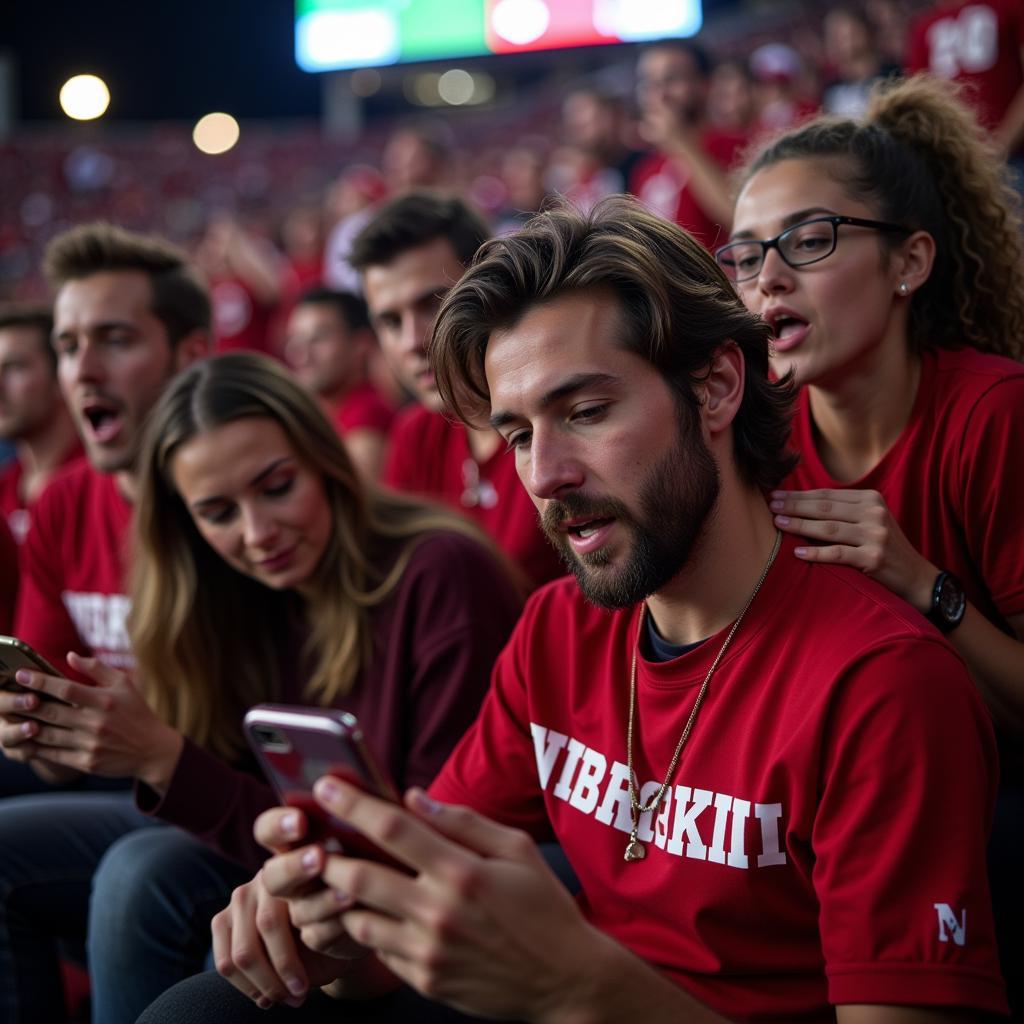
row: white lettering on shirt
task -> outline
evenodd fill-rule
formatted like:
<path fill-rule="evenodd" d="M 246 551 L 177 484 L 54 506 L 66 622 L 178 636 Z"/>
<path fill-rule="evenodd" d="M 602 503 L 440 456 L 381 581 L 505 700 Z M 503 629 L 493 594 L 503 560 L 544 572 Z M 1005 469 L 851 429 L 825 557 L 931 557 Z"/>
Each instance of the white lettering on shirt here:
<path fill-rule="evenodd" d="M 637 838 L 643 843 L 651 843 L 675 856 L 692 858 L 743 870 L 750 869 L 752 857 L 757 869 L 787 864 L 787 856 L 782 847 L 784 808 L 780 802 L 761 802 L 680 784 L 668 788 L 655 814 L 649 811 L 639 815 Z M 604 825 L 628 834 L 632 827 L 628 766 L 562 733 L 530 723 L 541 789 Z M 655 781 L 643 782 L 637 799 L 642 805 L 651 802 L 660 785 Z M 956 943 L 960 941 L 948 922 L 960 927 L 950 909 L 948 921 L 939 915 Z M 748 831 L 752 810 L 760 828 Z"/>
<path fill-rule="evenodd" d="M 938 940 L 942 942 L 949 942 L 951 937 L 956 946 L 964 947 L 966 941 L 966 923 L 967 909 L 963 909 L 959 921 L 951 905 L 945 903 L 932 904 L 937 913 L 938 921 Z"/>
<path fill-rule="evenodd" d="M 130 651 L 130 643 L 126 627 L 126 621 L 130 608 L 130 600 L 127 595 L 64 591 L 62 599 L 79 635 L 86 645 L 96 651 Z"/>
<path fill-rule="evenodd" d="M 533 738 L 541 788 L 546 788 L 559 752 L 564 748 L 569 739 L 566 735 L 531 724 L 531 731 Z"/>

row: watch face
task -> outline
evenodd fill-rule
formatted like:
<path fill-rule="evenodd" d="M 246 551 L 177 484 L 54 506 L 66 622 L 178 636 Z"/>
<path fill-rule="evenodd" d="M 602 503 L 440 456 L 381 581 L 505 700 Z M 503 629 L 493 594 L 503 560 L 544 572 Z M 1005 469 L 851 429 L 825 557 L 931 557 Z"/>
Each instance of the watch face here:
<path fill-rule="evenodd" d="M 940 615 L 948 622 L 955 623 L 962 614 L 965 600 L 964 594 L 955 579 L 948 575 L 942 581 L 937 602 L 937 609 Z"/>

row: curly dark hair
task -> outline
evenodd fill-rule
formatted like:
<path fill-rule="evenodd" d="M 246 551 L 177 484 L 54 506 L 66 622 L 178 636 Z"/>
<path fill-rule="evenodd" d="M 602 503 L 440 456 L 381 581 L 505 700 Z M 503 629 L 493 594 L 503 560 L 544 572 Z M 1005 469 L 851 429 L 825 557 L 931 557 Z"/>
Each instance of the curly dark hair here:
<path fill-rule="evenodd" d="M 739 178 L 744 182 L 761 169 L 787 159 L 820 159 L 830 174 L 856 198 L 876 207 L 879 218 L 931 234 L 936 243 L 936 260 L 927 283 L 912 295 L 908 336 L 916 349 L 970 347 L 1020 360 L 1024 357 L 1024 256 L 1019 198 L 1009 183 L 1005 167 L 970 110 L 960 99 L 955 85 L 925 75 L 876 85 L 863 121 L 820 117 L 771 141 L 750 159 Z M 882 236 L 882 245 L 899 244 Z"/>

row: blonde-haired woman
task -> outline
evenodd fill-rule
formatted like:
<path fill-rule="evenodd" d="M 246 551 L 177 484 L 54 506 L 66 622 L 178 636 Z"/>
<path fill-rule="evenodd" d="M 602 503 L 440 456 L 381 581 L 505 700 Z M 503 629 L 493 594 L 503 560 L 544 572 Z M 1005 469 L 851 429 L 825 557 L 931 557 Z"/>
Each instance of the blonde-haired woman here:
<path fill-rule="evenodd" d="M 1024 764 L 1020 744 L 1024 715 L 1024 481 L 1019 465 L 1024 442 L 1024 258 L 1017 198 L 973 114 L 944 83 L 920 77 L 875 90 L 862 122 L 820 118 L 769 143 L 747 166 L 736 204 L 732 240 L 716 254 L 747 306 L 762 315 L 775 330 L 773 368 L 802 385 L 793 438 L 801 463 L 771 499 L 778 527 L 813 542 L 795 549 L 798 558 L 854 565 L 875 578 L 931 619 L 964 658 L 1001 734 L 1003 780 L 990 860 L 1001 941 L 1018 943 L 1019 918 L 1007 919 L 1008 908 L 1022 901 L 1019 865 L 1024 846 Z M 1022 950 L 1003 949 L 1004 970 L 1017 957 L 1008 978 L 1012 1006 Z"/>
<path fill-rule="evenodd" d="M 28 735 L 0 733 L 11 757 L 37 758 L 91 772 L 135 776 L 134 804 L 117 794 L 24 799 L 0 806 L 0 839 L 25 851 L 27 863 L 7 885 L 23 894 L 16 914 L 0 908 L 0 948 L 7 944 L 14 966 L 35 962 L 28 982 L 3 979 L 20 1010 L 33 1005 L 48 982 L 38 965 L 40 951 L 59 933 L 45 912 L 31 906 L 33 852 L 49 843 L 55 828 L 75 838 L 65 862 L 64 920 L 84 920 L 91 882 L 87 950 L 93 981 L 93 1018 L 96 1024 L 133 1020 L 168 985 L 202 966 L 208 942 L 208 920 L 265 856 L 252 839 L 252 821 L 277 800 L 245 754 L 240 722 L 246 708 L 261 701 L 339 706 L 357 715 L 372 749 L 400 788 L 429 781 L 474 716 L 488 683 L 490 666 L 519 612 L 519 591 L 502 559 L 476 529 L 445 510 L 365 488 L 322 412 L 287 373 L 259 355 L 235 354 L 199 363 L 174 380 L 154 411 L 140 458 L 130 625 L 139 683 L 88 658 L 71 662 L 95 681 L 92 687 L 38 677 L 38 690 L 60 688 L 73 705 L 30 719 Z"/>

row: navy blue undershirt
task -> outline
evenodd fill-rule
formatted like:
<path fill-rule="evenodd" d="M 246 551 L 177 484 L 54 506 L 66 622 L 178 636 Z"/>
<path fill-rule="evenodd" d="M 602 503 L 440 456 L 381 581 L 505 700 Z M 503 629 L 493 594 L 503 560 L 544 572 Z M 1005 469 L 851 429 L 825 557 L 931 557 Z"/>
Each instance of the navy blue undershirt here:
<path fill-rule="evenodd" d="M 663 638 L 658 632 L 652 616 L 647 613 L 646 620 L 645 640 L 643 646 L 643 654 L 650 660 L 658 662 L 665 662 L 681 656 L 703 644 L 704 640 L 688 644 L 673 644 Z"/>

